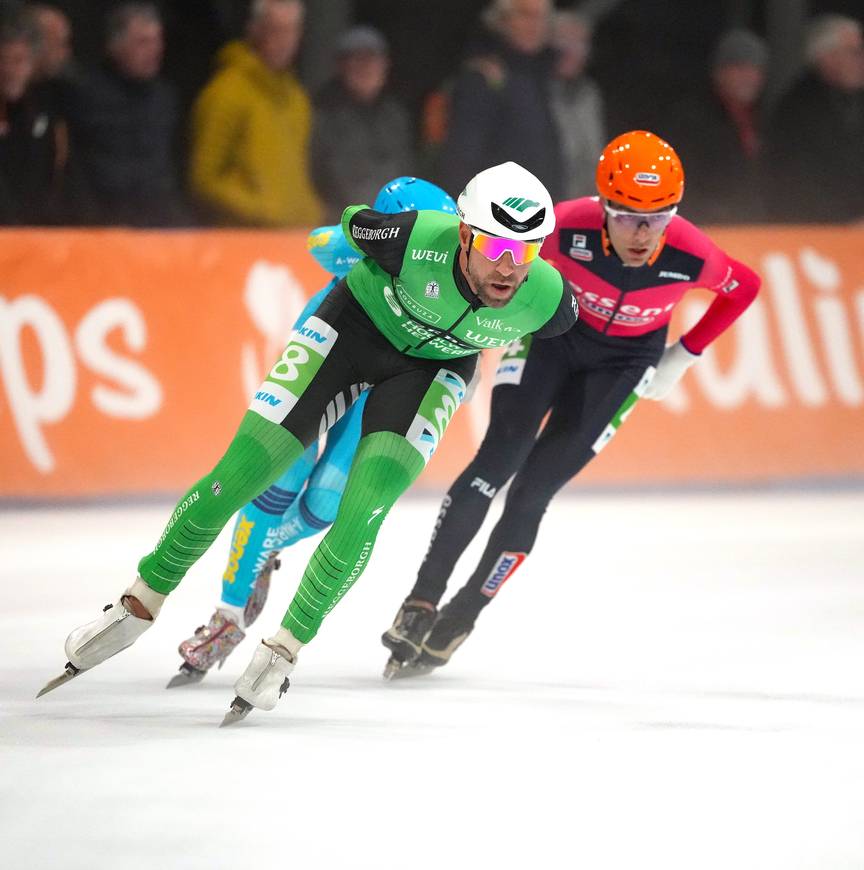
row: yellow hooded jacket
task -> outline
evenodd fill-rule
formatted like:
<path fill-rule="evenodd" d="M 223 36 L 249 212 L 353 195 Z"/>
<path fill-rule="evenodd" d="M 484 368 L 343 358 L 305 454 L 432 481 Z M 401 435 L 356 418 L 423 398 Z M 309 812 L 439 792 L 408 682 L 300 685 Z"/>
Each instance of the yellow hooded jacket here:
<path fill-rule="evenodd" d="M 192 192 L 215 209 L 227 223 L 280 227 L 289 225 L 310 226 L 319 223 L 321 209 L 309 177 L 307 155 L 311 124 L 311 106 L 306 92 L 291 72 L 275 72 L 268 68 L 245 42 L 236 41 L 225 45 L 218 55 L 219 69 L 200 94 L 193 109 L 190 171 Z"/>

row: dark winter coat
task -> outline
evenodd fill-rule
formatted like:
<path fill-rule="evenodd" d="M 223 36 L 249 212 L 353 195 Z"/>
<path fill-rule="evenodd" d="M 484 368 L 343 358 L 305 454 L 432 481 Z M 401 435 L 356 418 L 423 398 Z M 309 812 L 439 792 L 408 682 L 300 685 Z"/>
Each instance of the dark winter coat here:
<path fill-rule="evenodd" d="M 844 91 L 830 86 L 814 74 L 807 74 L 799 80 L 778 104 L 770 123 L 768 156 L 771 167 L 772 206 L 777 219 L 794 222 L 846 222 L 864 218 L 864 90 Z"/>
<path fill-rule="evenodd" d="M 326 207 L 326 223 L 338 222 L 346 205 L 373 202 L 380 187 L 397 176 L 417 174 L 409 116 L 401 105 L 390 96 L 383 95 L 370 104 L 359 103 L 337 80 L 324 87 L 316 100 L 310 155 L 312 179 Z"/>
<path fill-rule="evenodd" d="M 675 106 L 668 125 L 657 131 L 675 147 L 685 169 L 685 192 L 680 211 L 686 218 L 699 224 L 759 223 L 766 219 L 765 197 L 767 193 L 764 162 L 761 149 L 752 155 L 744 147 L 735 122 L 713 90 L 707 88 L 690 98 L 682 101 Z M 757 137 L 761 137 L 760 114 L 754 110 L 754 121 Z"/>
<path fill-rule="evenodd" d="M 448 192 L 456 197 L 471 177 L 483 169 L 508 161 L 515 161 L 539 177 L 555 200 L 562 196 L 562 158 L 557 128 L 550 96 L 554 57 L 547 50 L 533 56 L 518 52 L 499 38 L 491 35 L 482 38 L 470 49 L 453 88 L 449 111 L 448 132 L 440 163 L 439 176 Z"/>
<path fill-rule="evenodd" d="M 63 221 L 62 199 L 67 157 L 67 134 L 65 126 L 50 106 L 32 92 L 16 103 L 6 104 L 0 103 L 0 225 L 36 225 L 55 224 Z"/>
<path fill-rule="evenodd" d="M 175 96 L 170 86 L 160 78 L 144 81 L 127 79 L 108 65 L 81 75 L 72 83 L 67 110 L 70 133 L 70 153 L 77 183 L 78 224 L 117 224 L 135 226 L 169 226 L 186 223 L 187 216 L 180 197 L 173 150 L 178 120 Z"/>

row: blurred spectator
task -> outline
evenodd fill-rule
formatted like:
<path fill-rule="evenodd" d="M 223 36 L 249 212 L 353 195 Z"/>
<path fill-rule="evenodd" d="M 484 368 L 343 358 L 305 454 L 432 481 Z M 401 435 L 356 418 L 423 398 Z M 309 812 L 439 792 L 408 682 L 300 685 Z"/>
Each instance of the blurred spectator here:
<path fill-rule="evenodd" d="M 438 174 L 445 189 L 457 196 L 469 178 L 484 168 L 510 160 L 517 162 L 539 177 L 556 200 L 562 197 L 561 150 L 550 95 L 554 58 L 548 45 L 551 10 L 551 0 L 494 0 L 484 15 L 487 31 L 481 34 L 467 52 L 465 61 L 454 85 L 448 111 L 448 130 Z"/>
<path fill-rule="evenodd" d="M 68 17 L 57 7 L 42 3 L 29 4 L 25 9 L 27 16 L 37 30 L 39 37 L 35 74 L 35 80 L 41 82 L 54 80 L 65 75 L 68 71 L 72 59 L 71 38 L 71 28 Z"/>
<path fill-rule="evenodd" d="M 316 100 L 311 151 L 312 177 L 326 207 L 325 223 L 336 223 L 348 204 L 373 202 L 383 181 L 415 172 L 410 123 L 406 110 L 384 91 L 389 71 L 389 49 L 383 36 L 375 27 L 359 26 L 346 32 L 338 43 L 338 76 L 324 87 Z"/>
<path fill-rule="evenodd" d="M 770 155 L 773 172 L 773 201 L 778 219 L 796 222 L 843 222 L 864 218 L 864 43 L 861 24 L 854 19 L 832 14 L 816 17 L 809 25 L 805 42 L 805 56 L 808 69 L 779 102 L 770 125 Z"/>
<path fill-rule="evenodd" d="M 552 44 L 556 54 L 555 76 L 552 82 L 552 106 L 558 125 L 563 162 L 562 169 L 562 196 L 571 199 L 594 194 L 597 157 L 607 142 L 603 102 L 599 87 L 585 72 L 591 49 L 592 27 L 588 19 L 575 11 L 556 12 L 553 19 Z"/>
<path fill-rule="evenodd" d="M 70 89 L 68 112 L 71 157 L 76 171 L 76 222 L 88 224 L 115 224 L 152 227 L 181 225 L 189 221 L 180 196 L 172 149 L 178 121 L 175 94 L 160 74 L 163 51 L 163 29 L 158 11 L 152 3 L 126 2 L 113 9 L 106 18 L 105 62 L 98 68 L 74 77 Z"/>
<path fill-rule="evenodd" d="M 319 222 L 320 207 L 309 176 L 308 152 L 311 124 L 310 99 L 290 68 L 295 59 L 302 33 L 304 8 L 300 0 L 253 0 L 245 40 L 231 42 L 219 53 L 219 69 L 199 97 L 194 108 L 190 168 L 192 190 L 218 223 L 260 226 L 308 226 Z"/>
<path fill-rule="evenodd" d="M 715 47 L 711 60 L 710 81 L 706 88 L 697 88 L 673 107 L 672 116 L 663 131 L 674 142 L 688 172 L 686 218 L 698 223 L 753 223 L 765 220 L 765 193 L 762 169 L 762 128 L 760 100 L 765 86 L 768 51 L 765 41 L 747 29 L 733 29 L 723 34 Z"/>
<path fill-rule="evenodd" d="M 8 19 L 0 27 L 0 224 L 35 225 L 55 223 L 61 219 L 61 198 L 66 166 L 67 140 L 65 125 L 57 119 L 50 107 L 41 103 L 31 86 L 36 66 L 38 35 L 23 17 Z"/>
<path fill-rule="evenodd" d="M 57 7 L 42 3 L 28 3 L 22 10 L 23 20 L 38 34 L 36 60 L 31 92 L 38 102 L 59 118 L 65 118 L 69 99 L 69 89 L 73 68 L 71 37 L 71 27 L 68 17 Z M 69 137 L 64 122 L 64 136 Z"/>

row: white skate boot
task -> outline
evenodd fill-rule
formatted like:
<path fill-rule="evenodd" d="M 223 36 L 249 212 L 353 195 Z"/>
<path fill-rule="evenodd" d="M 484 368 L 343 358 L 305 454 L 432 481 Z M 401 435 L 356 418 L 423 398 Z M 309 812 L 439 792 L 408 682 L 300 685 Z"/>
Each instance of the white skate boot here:
<path fill-rule="evenodd" d="M 296 662 L 296 654 L 283 645 L 286 635 L 294 639 L 285 629 L 280 629 L 274 637 L 260 642 L 249 665 L 234 685 L 236 695 L 231 706 L 223 721 L 222 726 L 231 725 L 244 718 L 254 708 L 271 711 L 290 685 L 288 677 L 293 670 Z M 300 646 L 295 642 L 292 646 Z"/>
<path fill-rule="evenodd" d="M 130 646 L 152 625 L 166 596 L 154 591 L 139 578 L 114 604 L 107 605 L 99 618 L 72 631 L 66 639 L 65 650 L 68 660 L 64 673 L 50 682 L 37 694 L 37 698 L 58 687 Z"/>

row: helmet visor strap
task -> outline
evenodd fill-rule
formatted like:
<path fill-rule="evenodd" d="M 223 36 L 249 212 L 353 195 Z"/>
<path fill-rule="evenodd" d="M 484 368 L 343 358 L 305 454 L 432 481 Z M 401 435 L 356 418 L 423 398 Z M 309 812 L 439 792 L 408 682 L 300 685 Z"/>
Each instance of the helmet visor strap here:
<path fill-rule="evenodd" d="M 496 261 L 509 251 L 515 264 L 524 265 L 529 263 L 536 259 L 539 254 L 543 241 L 524 241 L 493 236 L 474 230 L 472 231 L 472 246 L 485 257 L 492 261 Z"/>

